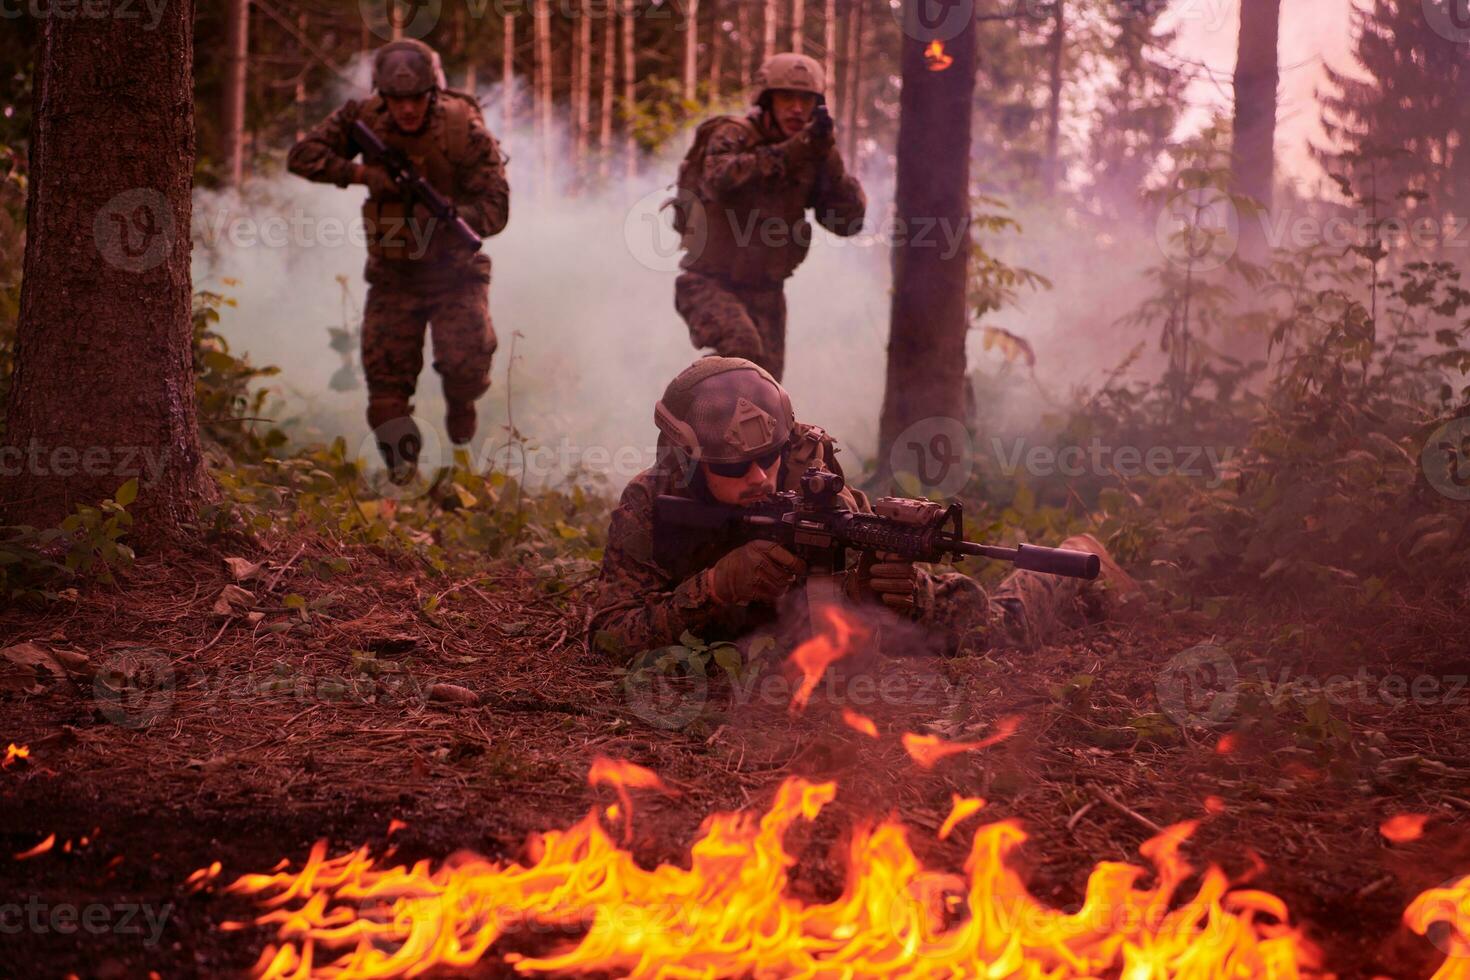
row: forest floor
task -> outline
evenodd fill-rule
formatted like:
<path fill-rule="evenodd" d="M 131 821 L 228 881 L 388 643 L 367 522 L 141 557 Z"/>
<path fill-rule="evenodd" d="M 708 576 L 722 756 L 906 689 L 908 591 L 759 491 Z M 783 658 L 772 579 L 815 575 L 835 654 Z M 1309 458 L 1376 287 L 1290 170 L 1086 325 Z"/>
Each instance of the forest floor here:
<path fill-rule="evenodd" d="M 1019 863 L 1037 899 L 1073 909 L 1097 861 L 1134 861 L 1153 827 L 1205 816 L 1207 797 L 1220 799 L 1185 850 L 1197 868 L 1212 860 L 1237 879 L 1264 863 L 1249 885 L 1280 895 L 1340 977 L 1428 978 L 1444 955 L 1400 923 L 1404 907 L 1423 890 L 1470 871 L 1470 758 L 1462 751 L 1470 668 L 1463 623 L 1435 604 L 1375 613 L 1210 621 L 1196 614 L 1151 615 L 1074 632 L 1041 650 L 1006 650 L 971 659 L 893 658 L 861 707 L 885 732 L 926 730 L 959 739 L 1019 714 L 1019 733 L 991 748 L 919 770 L 892 738 L 868 739 L 839 717 L 853 678 L 820 687 L 807 711 L 793 716 L 783 696 L 749 695 L 713 683 L 702 716 L 681 728 L 651 724 L 612 666 L 582 643 L 590 581 L 553 594 L 515 564 L 492 563 L 469 579 L 430 579 L 411 559 L 360 548 L 332 552 L 316 538 L 294 538 L 238 554 L 259 568 L 237 584 L 252 593 L 226 615 L 214 607 L 235 576 L 214 549 L 141 557 L 118 587 L 96 586 L 42 611 L 0 610 L 0 649 L 33 644 L 0 665 L 1 742 L 29 746 L 30 756 L 0 771 L 0 902 L 6 936 L 0 974 L 27 977 L 221 976 L 245 972 L 272 936 L 264 926 L 226 932 L 220 924 L 252 918 L 250 899 L 185 885 L 191 872 L 220 860 L 224 881 L 301 859 L 320 837 L 332 852 L 385 844 L 391 819 L 408 825 L 394 836 L 400 859 L 442 858 L 461 848 L 513 859 L 531 831 L 565 827 L 612 797 L 585 781 L 595 755 L 626 759 L 656 771 L 679 795 L 641 794 L 630 847 L 642 864 L 686 861 L 706 814 L 769 804 L 776 786 L 791 774 L 839 783 L 838 797 L 791 847 L 800 858 L 791 889 L 813 900 L 832 897 L 843 884 L 842 840 L 857 822 L 883 816 L 874 800 L 905 822 L 926 865 L 959 870 L 972 828 L 935 840 L 954 793 L 986 797 L 982 820 L 1018 817 L 1030 834 Z M 1170 658 L 1202 642 L 1225 648 L 1241 683 L 1212 730 L 1171 725 L 1160 700 Z M 1430 814 L 1422 839 L 1391 844 L 1379 823 L 1399 813 Z M 476 975 L 509 974 L 492 949 Z M 30 859 L 12 859 L 54 833 L 54 847 Z M 477 701 L 463 704 L 440 683 L 470 689 Z"/>

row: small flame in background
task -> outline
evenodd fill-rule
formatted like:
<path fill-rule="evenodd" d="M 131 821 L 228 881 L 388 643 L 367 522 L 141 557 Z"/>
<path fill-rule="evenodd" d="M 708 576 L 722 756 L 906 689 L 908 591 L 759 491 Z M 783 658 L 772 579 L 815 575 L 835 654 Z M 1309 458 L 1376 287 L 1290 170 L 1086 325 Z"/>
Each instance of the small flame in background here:
<path fill-rule="evenodd" d="M 826 606 L 819 609 L 827 628 L 799 644 L 787 660 L 801 672 L 802 680 L 790 703 L 792 714 L 798 713 L 804 709 L 813 691 L 828 667 L 851 652 L 855 641 L 864 640 L 870 633 L 854 620 L 844 615 L 837 606 Z"/>
<path fill-rule="evenodd" d="M 944 71 L 953 64 L 953 57 L 947 54 L 942 41 L 935 39 L 929 43 L 924 52 L 924 56 L 929 71 L 936 72 Z"/>
<path fill-rule="evenodd" d="M 3 760 L 0 760 L 0 769 L 8 768 L 17 761 L 24 761 L 29 759 L 30 751 L 28 746 L 18 746 L 13 743 L 9 743 L 6 750 Z"/>
<path fill-rule="evenodd" d="M 1421 814 L 1398 814 L 1384 820 L 1379 827 L 1381 835 L 1387 840 L 1394 843 L 1404 843 L 1420 839 L 1430 816 Z"/>

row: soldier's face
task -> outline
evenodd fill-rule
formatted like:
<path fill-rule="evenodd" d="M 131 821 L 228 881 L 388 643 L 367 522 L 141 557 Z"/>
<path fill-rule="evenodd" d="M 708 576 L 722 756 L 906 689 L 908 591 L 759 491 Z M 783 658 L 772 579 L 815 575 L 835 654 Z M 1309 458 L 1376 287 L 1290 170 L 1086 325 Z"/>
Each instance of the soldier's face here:
<path fill-rule="evenodd" d="M 418 96 L 402 97 L 388 96 L 385 101 L 396 126 L 405 133 L 416 133 L 422 126 L 426 117 L 430 101 L 430 93 L 424 93 Z"/>
<path fill-rule="evenodd" d="M 736 477 L 722 476 L 710 470 L 707 464 L 700 463 L 710 493 L 719 503 L 731 506 L 742 506 L 763 501 L 775 493 L 777 477 L 780 465 L 779 460 L 768 468 L 753 460 L 744 475 Z"/>
<path fill-rule="evenodd" d="M 784 134 L 789 137 L 794 135 L 807 125 L 811 119 L 817 104 L 817 96 L 812 93 L 788 90 L 776 90 L 771 93 L 771 112 Z"/>

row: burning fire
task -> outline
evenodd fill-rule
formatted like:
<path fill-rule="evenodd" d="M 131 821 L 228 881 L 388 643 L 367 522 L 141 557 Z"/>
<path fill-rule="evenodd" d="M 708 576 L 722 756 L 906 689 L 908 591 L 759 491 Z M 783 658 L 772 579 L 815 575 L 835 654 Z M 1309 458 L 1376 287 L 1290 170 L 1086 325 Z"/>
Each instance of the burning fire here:
<path fill-rule="evenodd" d="M 23 851 L 15 853 L 12 857 L 16 860 L 25 860 L 42 855 L 52 850 L 56 842 L 56 836 L 53 832 L 46 837 L 33 847 Z"/>
<path fill-rule="evenodd" d="M 318 841 L 300 871 L 243 875 L 228 891 L 254 896 L 268 909 L 253 921 L 274 928 L 277 943 L 265 949 L 253 972 L 264 979 L 411 977 L 437 967 L 466 967 L 490 957 L 493 943 L 525 933 L 539 937 L 536 954 L 503 953 L 519 973 L 592 973 L 628 977 L 701 976 L 923 977 L 966 976 L 1049 978 L 1297 978 L 1317 969 L 1318 952 L 1288 921 L 1284 902 L 1265 892 L 1233 888 L 1218 867 L 1206 870 L 1191 895 L 1180 887 L 1193 873 L 1178 852 L 1196 825 L 1174 825 L 1142 847 L 1155 872 L 1120 862 L 1102 862 L 1092 871 L 1081 908 L 1069 914 L 1033 899 L 1007 859 L 1027 838 L 1011 820 L 982 826 L 975 833 L 963 875 L 926 868 L 911 849 L 906 829 L 894 819 L 854 831 L 848 851 L 848 870 L 842 894 L 829 903 L 807 903 L 786 894 L 795 858 L 782 843 L 789 829 L 813 818 L 836 796 L 836 785 L 792 778 L 783 783 L 767 813 L 716 813 L 707 819 L 686 868 L 670 864 L 646 871 L 608 836 L 595 809 L 571 828 L 532 837 L 527 863 L 500 863 L 462 852 L 440 865 L 380 866 L 365 847 L 332 858 Z M 943 832 L 980 809 L 981 800 L 957 799 Z"/>
<path fill-rule="evenodd" d="M 1439 923 L 1446 927 L 1444 933 L 1435 944 L 1449 956 L 1430 980 L 1464 980 L 1470 976 L 1470 911 L 1470 875 L 1444 886 L 1428 890 L 1417 897 L 1404 914 L 1404 921 L 1414 933 L 1427 936 L 1431 927 Z"/>
<path fill-rule="evenodd" d="M 876 724 L 872 719 L 848 708 L 844 708 L 842 712 L 842 719 L 847 726 L 871 738 L 879 738 L 880 734 Z"/>
<path fill-rule="evenodd" d="M 867 631 L 845 615 L 835 606 L 825 606 L 819 610 L 827 622 L 828 629 L 809 638 L 796 647 L 787 660 L 801 672 L 802 680 L 789 705 L 793 714 L 804 709 L 813 691 L 828 667 L 851 652 L 854 640 L 860 640 L 867 636 Z"/>
<path fill-rule="evenodd" d="M 1383 820 L 1379 828 L 1381 835 L 1387 840 L 1394 843 L 1404 843 L 1420 839 L 1423 835 L 1424 828 L 1430 816 L 1422 814 L 1398 814 Z"/>
<path fill-rule="evenodd" d="M 0 768 L 8 768 L 17 761 L 24 760 L 28 760 L 30 751 L 28 746 L 18 746 L 13 743 L 9 743 L 3 760 L 0 760 Z"/>
<path fill-rule="evenodd" d="M 946 53 L 942 40 L 935 39 L 929 43 L 924 52 L 924 56 L 929 71 L 936 72 L 944 71 L 953 64 L 953 57 Z"/>
<path fill-rule="evenodd" d="M 1004 718 L 997 724 L 995 734 L 979 741 L 963 742 L 947 742 L 935 736 L 912 733 L 905 733 L 902 738 L 902 744 L 912 759 L 923 769 L 931 769 L 945 758 L 951 755 L 984 749 L 1005 740 L 1015 733 L 1021 720 L 1017 715 Z"/>

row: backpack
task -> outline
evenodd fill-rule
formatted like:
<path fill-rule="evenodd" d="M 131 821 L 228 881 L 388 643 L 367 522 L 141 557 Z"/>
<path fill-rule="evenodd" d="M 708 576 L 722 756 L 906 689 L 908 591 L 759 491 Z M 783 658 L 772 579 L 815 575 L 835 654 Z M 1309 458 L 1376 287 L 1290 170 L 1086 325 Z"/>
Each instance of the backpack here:
<path fill-rule="evenodd" d="M 701 201 L 705 158 L 710 139 L 714 131 L 720 125 L 732 121 L 746 128 L 753 136 L 758 132 L 748 118 L 728 115 L 713 117 L 703 122 L 696 128 L 692 145 L 680 164 L 675 186 L 675 195 L 663 203 L 662 208 L 673 208 L 673 229 L 684 238 L 691 233 L 691 216 L 695 203 Z"/>

